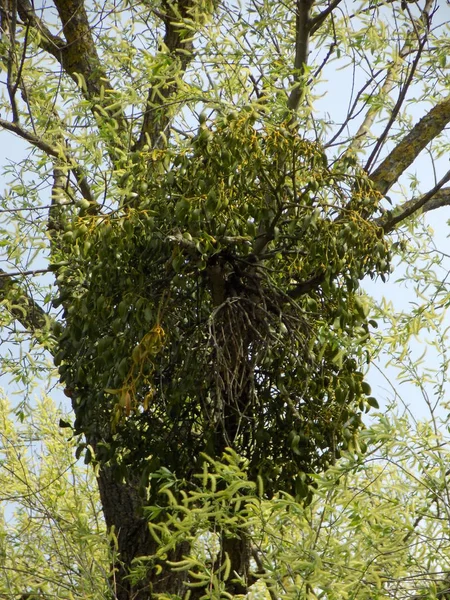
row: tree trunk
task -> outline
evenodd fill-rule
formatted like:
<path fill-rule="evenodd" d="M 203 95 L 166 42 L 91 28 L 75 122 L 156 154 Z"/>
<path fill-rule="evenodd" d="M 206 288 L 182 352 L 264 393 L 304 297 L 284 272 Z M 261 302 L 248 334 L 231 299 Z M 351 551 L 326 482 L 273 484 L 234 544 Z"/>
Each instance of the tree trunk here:
<path fill-rule="evenodd" d="M 248 593 L 248 588 L 251 583 L 250 578 L 250 562 L 251 550 L 249 540 L 245 533 L 241 533 L 238 537 L 229 537 L 223 536 L 221 542 L 221 546 L 223 557 L 227 553 L 231 563 L 231 572 L 227 586 L 227 592 L 233 595 L 244 595 Z"/>
<path fill-rule="evenodd" d="M 148 524 L 142 510 L 143 504 L 135 486 L 129 482 L 119 482 L 115 479 L 111 469 L 107 467 L 102 467 L 99 472 L 98 481 L 100 496 L 108 532 L 113 532 L 117 540 L 117 558 L 114 562 L 111 583 L 114 600 L 150 600 L 157 594 L 164 593 L 182 596 L 186 591 L 184 584 L 186 577 L 185 572 L 172 572 L 166 565 L 162 564 L 162 570 L 158 575 L 150 565 L 146 577 L 137 583 L 132 583 L 128 578 L 129 570 L 134 560 L 143 557 L 150 557 L 156 553 L 157 545 L 150 534 Z M 181 544 L 167 558 L 172 561 L 182 560 L 183 555 L 189 554 L 189 542 Z"/>

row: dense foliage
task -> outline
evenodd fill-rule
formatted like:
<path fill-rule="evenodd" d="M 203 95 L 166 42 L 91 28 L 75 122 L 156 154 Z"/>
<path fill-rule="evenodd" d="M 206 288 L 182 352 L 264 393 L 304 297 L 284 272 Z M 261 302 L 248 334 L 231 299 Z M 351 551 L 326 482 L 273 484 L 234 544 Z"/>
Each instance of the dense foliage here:
<path fill-rule="evenodd" d="M 58 283 L 67 320 L 56 357 L 65 386 L 76 398 L 76 429 L 89 433 L 100 429 L 105 420 L 113 420 L 112 437 L 105 439 L 96 457 L 139 469 L 140 462 L 145 464 L 145 476 L 163 466 L 188 479 L 202 450 L 218 458 L 229 445 L 248 458 L 253 476 L 262 475 L 267 492 L 280 489 L 305 496 L 305 474 L 328 465 L 354 440 L 361 423 L 360 412 L 376 401 L 365 396 L 371 389 L 364 382 L 361 370 L 366 357 L 361 344 L 368 336 L 366 310 L 358 289 L 361 277 L 388 272 L 388 249 L 380 228 L 360 215 L 376 213 L 379 196 L 365 176 L 344 159 L 329 166 L 321 148 L 288 129 L 273 125 L 259 131 L 255 114 L 226 114 L 210 129 L 203 122 L 198 135 L 183 146 L 156 152 L 143 151 L 126 175 L 141 182 L 151 162 L 150 176 L 131 199 L 125 197 L 121 206 L 106 215 L 89 215 L 83 206 L 67 224 L 58 253 Z M 321 281 L 320 289 L 307 289 L 310 281 Z"/>

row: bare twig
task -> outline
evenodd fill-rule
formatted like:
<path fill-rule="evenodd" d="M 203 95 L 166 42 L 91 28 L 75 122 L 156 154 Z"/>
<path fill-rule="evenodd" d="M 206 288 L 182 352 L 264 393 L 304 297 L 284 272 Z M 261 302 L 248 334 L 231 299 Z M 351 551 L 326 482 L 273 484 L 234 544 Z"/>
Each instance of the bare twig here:
<path fill-rule="evenodd" d="M 360 150 L 365 137 L 370 130 L 376 117 L 380 113 L 380 108 L 375 105 L 370 106 L 362 123 L 348 148 L 347 152 L 356 152 Z M 394 62 L 388 70 L 385 80 L 381 88 L 380 93 L 381 96 L 387 96 L 391 91 L 397 82 L 396 79 L 399 67 L 398 62 Z M 399 53 L 399 58 L 403 59 L 411 52 L 410 37 L 409 34 L 407 39 L 403 45 Z"/>
<path fill-rule="evenodd" d="M 427 37 L 425 34 L 421 40 L 420 40 L 418 49 L 406 81 L 400 92 L 399 96 L 384 130 L 378 140 L 364 168 L 368 171 L 377 157 L 380 151 L 383 146 L 391 128 L 395 121 L 405 100 L 407 92 L 412 82 L 424 48 L 427 41 Z"/>
<path fill-rule="evenodd" d="M 0 270 L 0 278 L 8 278 L 20 276 L 32 276 L 38 274 L 43 274 L 47 273 L 52 272 L 51 269 L 46 268 L 48 269 L 38 269 L 23 271 L 19 271 L 8 273 L 2 270 Z"/>

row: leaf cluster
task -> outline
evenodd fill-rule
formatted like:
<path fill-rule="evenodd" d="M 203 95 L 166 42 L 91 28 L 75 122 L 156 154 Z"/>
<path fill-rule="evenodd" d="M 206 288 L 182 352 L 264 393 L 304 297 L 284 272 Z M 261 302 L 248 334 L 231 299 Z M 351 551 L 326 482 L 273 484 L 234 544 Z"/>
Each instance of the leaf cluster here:
<path fill-rule="evenodd" d="M 130 173 L 120 181 L 133 181 L 119 208 L 104 216 L 90 215 L 82 205 L 62 235 L 57 265 L 60 295 L 55 304 L 64 306 L 66 323 L 56 357 L 62 381 L 74 399 L 76 431 L 87 435 L 111 429 L 97 449 L 97 459 L 115 464 L 123 476 L 129 464 L 145 479 L 162 465 L 188 478 L 201 451 L 217 457 L 230 445 L 249 460 L 253 477 L 262 476 L 268 493 L 284 489 L 302 496 L 308 495 L 302 473 L 318 470 L 335 460 L 342 448 L 359 449 L 355 435 L 361 426 L 360 412 L 376 404 L 361 373 L 366 359 L 360 345 L 369 336 L 365 305 L 358 291 L 360 278 L 389 272 L 389 254 L 380 229 L 369 219 L 377 210 L 379 196 L 351 160 L 345 159 L 329 165 L 323 149 L 284 124 L 261 122 L 254 110 L 218 114 L 213 124 L 201 117 L 197 135 L 184 143 L 153 151 L 145 147 L 131 157 Z"/>

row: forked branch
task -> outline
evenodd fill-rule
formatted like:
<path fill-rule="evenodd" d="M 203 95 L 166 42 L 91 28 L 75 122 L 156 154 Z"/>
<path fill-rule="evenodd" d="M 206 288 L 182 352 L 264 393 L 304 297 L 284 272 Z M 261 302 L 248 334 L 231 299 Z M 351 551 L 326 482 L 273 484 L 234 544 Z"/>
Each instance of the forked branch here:
<path fill-rule="evenodd" d="M 399 52 L 398 56 L 400 60 L 394 61 L 387 71 L 385 79 L 378 95 L 382 98 L 387 98 L 394 87 L 398 82 L 398 78 L 400 70 L 400 66 L 404 60 L 411 52 L 411 33 L 409 33 L 406 40 Z M 370 104 L 363 121 L 348 148 L 347 152 L 351 153 L 360 151 L 371 129 L 376 118 L 382 109 L 377 102 Z"/>
<path fill-rule="evenodd" d="M 117 122 L 121 131 L 125 131 L 127 127 L 127 122 L 123 113 L 118 108 L 116 103 L 111 103 L 111 94 L 104 94 L 104 90 L 112 90 L 112 86 L 102 65 L 98 55 L 85 8 L 83 0 L 54 0 L 62 24 L 65 39 L 53 34 L 35 12 L 32 4 L 27 0 L 17 0 L 17 9 L 20 17 L 25 24 L 39 32 L 39 46 L 54 57 L 65 71 L 77 85 L 84 97 L 92 103 L 92 109 L 97 119 L 103 119 L 105 114 Z M 114 105 L 114 111 L 109 107 Z M 102 112 L 96 107 L 101 107 Z"/>
<path fill-rule="evenodd" d="M 188 19 L 191 28 L 192 22 L 190 14 L 194 6 L 193 0 L 178 0 L 178 2 L 171 2 L 167 1 L 163 3 L 164 13 L 159 15 L 162 19 L 165 27 L 164 46 L 169 51 L 172 61 L 177 62 L 178 71 L 176 75 L 169 78 L 162 87 L 156 82 L 150 82 L 145 110 L 140 133 L 136 145 L 138 149 L 149 142 L 152 147 L 158 145 L 161 133 L 165 131 L 171 120 L 172 115 L 168 105 L 168 100 L 176 95 L 179 87 L 179 83 L 194 55 L 193 32 L 184 30 L 182 25 L 184 20 Z"/>
<path fill-rule="evenodd" d="M 69 169 L 73 174 L 83 197 L 94 204 L 95 200 L 87 180 L 81 168 L 73 164 L 73 159 L 65 152 L 61 146 L 55 147 L 33 133 L 26 130 L 18 124 L 0 118 L 0 127 L 13 133 L 29 142 L 33 146 L 41 150 L 50 157 L 54 158 L 66 163 Z"/>
<path fill-rule="evenodd" d="M 314 34 L 320 27 L 326 19 L 337 7 L 343 0 L 332 0 L 328 7 L 311 19 L 310 24 L 310 35 Z"/>
<path fill-rule="evenodd" d="M 385 233 L 389 233 L 409 217 L 421 212 L 428 212 L 435 209 L 450 205 L 450 188 L 444 188 L 445 183 L 450 182 L 450 169 L 439 182 L 428 192 L 419 198 L 412 199 L 397 207 L 393 215 L 391 212 L 377 220 L 377 224 L 382 227 Z"/>
<path fill-rule="evenodd" d="M 61 37 L 54 35 L 36 14 L 32 4 L 27 0 L 17 0 L 17 11 L 21 19 L 25 25 L 38 31 L 40 35 L 40 40 L 39 44 L 42 49 L 51 55 L 60 63 L 62 62 L 62 54 L 66 45 L 65 41 Z"/>

